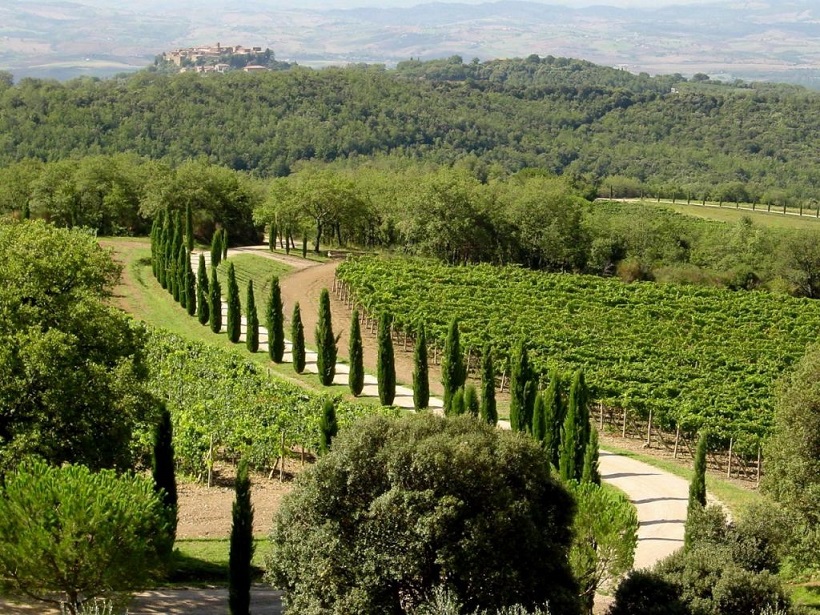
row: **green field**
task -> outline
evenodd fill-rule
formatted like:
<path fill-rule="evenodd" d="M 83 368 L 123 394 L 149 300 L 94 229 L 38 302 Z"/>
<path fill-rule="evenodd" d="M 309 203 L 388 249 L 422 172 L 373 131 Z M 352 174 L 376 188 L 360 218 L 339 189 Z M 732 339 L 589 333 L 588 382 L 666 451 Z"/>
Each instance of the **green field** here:
<path fill-rule="evenodd" d="M 725 204 L 720 208 L 717 203 L 709 203 L 705 206 L 694 202 L 687 204 L 679 201 L 673 204 L 671 200 L 663 200 L 659 202 L 653 199 L 645 199 L 639 202 L 644 205 L 672 210 L 682 214 L 705 219 L 731 223 L 736 223 L 747 215 L 758 225 L 771 228 L 790 229 L 805 229 L 820 230 L 820 220 L 815 215 L 815 211 L 807 211 L 804 216 L 795 215 L 799 210 L 788 210 L 790 214 L 784 215 L 781 209 L 773 208 L 771 213 L 766 211 L 766 206 L 759 205 L 753 211 L 751 204 L 743 204 L 737 209 L 734 204 Z"/>

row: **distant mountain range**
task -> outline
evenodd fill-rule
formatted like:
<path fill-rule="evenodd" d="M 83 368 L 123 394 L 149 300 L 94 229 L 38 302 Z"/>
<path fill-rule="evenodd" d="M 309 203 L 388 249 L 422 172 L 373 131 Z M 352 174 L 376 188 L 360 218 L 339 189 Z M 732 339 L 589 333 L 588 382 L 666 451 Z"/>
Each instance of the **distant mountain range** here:
<path fill-rule="evenodd" d="M 0 2 L 0 70 L 10 70 L 17 78 L 28 76 L 65 78 L 80 75 L 100 76 L 148 66 L 157 54 L 176 47 L 210 43 L 253 45 L 272 48 L 279 59 L 317 66 L 358 62 L 393 64 L 411 58 L 428 59 L 458 55 L 466 60 L 527 56 L 531 54 L 576 57 L 637 72 L 694 74 L 704 72 L 717 79 L 762 79 L 798 83 L 820 89 L 820 5 L 814 0 L 743 0 L 637 9 L 597 6 L 580 8 L 523 1 L 503 1 L 488 3 L 432 3 L 406 7 L 327 9 L 307 8 L 276 8 L 260 0 L 184 3 L 174 0 L 141 2 L 115 8 L 100 0 L 50 1 L 8 0 Z"/>

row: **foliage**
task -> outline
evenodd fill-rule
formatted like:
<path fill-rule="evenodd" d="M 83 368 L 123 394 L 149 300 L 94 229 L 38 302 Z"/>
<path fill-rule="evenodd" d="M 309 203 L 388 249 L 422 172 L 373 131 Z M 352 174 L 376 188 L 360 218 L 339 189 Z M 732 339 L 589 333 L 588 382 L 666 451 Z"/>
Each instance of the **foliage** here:
<path fill-rule="evenodd" d="M 599 468 L 599 450 L 598 431 L 593 427 L 590 433 L 590 438 L 586 446 L 581 479 L 581 483 L 593 483 L 599 485 L 601 484 L 601 478 Z"/>
<path fill-rule="evenodd" d="M 565 418 L 565 406 L 562 399 L 561 379 L 554 369 L 545 395 L 544 410 L 544 422 L 546 426 L 544 441 L 544 447 L 554 467 L 559 468 L 561 432 Z"/>
<path fill-rule="evenodd" d="M 706 458 L 708 450 L 708 433 L 704 431 L 700 434 L 695 454 L 693 475 L 689 488 L 689 495 L 687 513 L 687 520 L 685 536 L 685 541 L 687 545 L 691 544 L 694 538 L 690 535 L 692 531 L 690 522 L 690 518 L 705 507 L 707 502 L 706 485 Z"/>
<path fill-rule="evenodd" d="M 334 335 L 332 327 L 331 316 L 330 299 L 328 291 L 324 287 L 320 295 L 318 319 L 315 334 L 317 353 L 317 366 L 320 382 L 325 386 L 331 386 L 335 375 L 337 352 L 337 339 Z"/>
<path fill-rule="evenodd" d="M 531 430 L 533 438 L 543 446 L 545 439 L 547 428 L 545 421 L 545 411 L 546 409 L 543 394 L 540 390 L 536 395 L 533 407 L 533 412 Z"/>
<path fill-rule="evenodd" d="M 247 288 L 246 307 L 246 346 L 249 352 L 254 353 L 258 350 L 259 344 L 259 323 L 253 288 L 253 280 L 249 280 Z"/>
<path fill-rule="evenodd" d="M 577 510 L 573 525 L 573 541 L 569 557 L 574 576 L 580 585 L 580 597 L 587 613 L 591 613 L 595 593 L 616 580 L 631 569 L 638 540 L 637 535 L 638 521 L 635 509 L 625 496 L 614 490 L 590 482 L 580 483 L 571 480 L 567 485 L 576 500 Z"/>
<path fill-rule="evenodd" d="M 247 462 L 243 459 L 238 464 L 235 482 L 235 497 L 232 507 L 232 520 L 228 574 L 228 594 L 229 610 L 232 615 L 250 615 L 251 564 L 254 549 L 253 536 L 253 519 L 254 513 L 251 501 L 251 482 L 249 476 Z"/>
<path fill-rule="evenodd" d="M 430 395 L 429 386 L 428 357 L 426 334 L 423 322 L 419 326 L 418 333 L 415 341 L 414 356 L 413 381 L 413 392 L 414 410 L 419 411 L 428 408 Z"/>
<path fill-rule="evenodd" d="M 298 302 L 296 302 L 293 310 L 291 331 L 292 353 L 292 362 L 296 373 L 302 373 L 305 368 L 305 346 L 304 331 L 300 313 L 300 307 Z"/>
<path fill-rule="evenodd" d="M 213 234 L 211 244 L 211 266 L 214 268 L 218 268 L 222 258 L 222 245 L 221 243 L 222 237 L 221 233 L 218 228 Z"/>
<path fill-rule="evenodd" d="M 234 266 L 232 262 L 228 263 L 227 280 L 227 335 L 229 340 L 233 343 L 238 343 L 241 335 L 241 304 Z"/>
<path fill-rule="evenodd" d="M 210 312 L 208 299 L 209 295 L 209 286 L 205 261 L 204 254 L 200 252 L 198 263 L 197 280 L 196 287 L 197 293 L 196 297 L 197 317 L 200 324 L 205 325 L 209 322 L 210 316 Z"/>
<path fill-rule="evenodd" d="M 774 432 L 765 449 L 766 471 L 762 486 L 765 492 L 782 505 L 791 518 L 789 525 L 793 530 L 791 552 L 799 567 L 820 565 L 820 413 L 818 377 L 820 370 L 820 353 L 814 346 L 797 365 L 793 372 L 785 379 L 778 393 L 775 411 Z"/>
<path fill-rule="evenodd" d="M 460 340 L 459 325 L 458 319 L 454 318 L 450 323 L 442 355 L 441 363 L 442 385 L 444 390 L 443 399 L 444 411 L 448 416 L 451 412 L 451 401 L 456 392 L 463 386 L 466 379 L 466 368 L 463 362 Z"/>
<path fill-rule="evenodd" d="M 0 218 L 0 252 L 4 255 L 0 272 L 0 472 L 13 467 L 26 455 L 36 455 L 57 465 L 65 462 L 85 464 L 93 469 L 108 468 L 128 469 L 133 466 L 132 436 L 138 432 L 151 433 L 147 427 L 155 407 L 143 386 L 145 374 L 141 333 L 131 328 L 127 316 L 103 304 L 120 272 L 107 251 L 101 249 L 94 237 L 86 231 L 59 229 L 39 221 L 16 222 Z"/>
<path fill-rule="evenodd" d="M 500 356 L 509 355 L 514 341 L 527 338 L 531 363 L 536 373 L 573 372 L 582 366 L 596 401 L 611 407 L 627 408 L 632 416 L 647 417 L 651 408 L 654 423 L 667 428 L 680 426 L 684 434 L 692 434 L 703 428 L 709 429 L 714 446 L 727 446 L 732 436 L 736 453 L 756 459 L 759 439 L 769 433 L 773 408 L 773 382 L 804 353 L 820 324 L 820 305 L 813 301 L 772 296 L 765 293 L 743 293 L 668 284 L 624 284 L 616 280 L 578 275 L 537 273 L 514 267 L 469 266 L 451 267 L 420 259 L 350 259 L 338 267 L 338 276 L 348 284 L 356 299 L 373 314 L 392 313 L 397 327 L 414 332 L 417 322 L 424 320 L 429 341 L 444 342 L 451 318 L 458 317 L 464 347 L 477 350 L 490 342 Z"/>
<path fill-rule="evenodd" d="M 380 319 L 378 333 L 377 377 L 379 398 L 382 405 L 389 406 L 394 402 L 396 388 L 396 376 L 394 352 L 392 340 L 392 322 L 388 314 L 383 314 Z"/>
<path fill-rule="evenodd" d="M 421 604 L 436 586 L 446 584 L 467 611 L 521 604 L 528 608 L 546 601 L 559 613 L 577 613 L 576 586 L 566 563 L 574 505 L 570 496 L 549 474 L 549 467 L 539 447 L 530 440 L 466 417 L 448 419 L 421 412 L 395 420 L 374 417 L 359 423 L 355 429 L 343 430 L 330 453 L 300 476 L 297 488 L 288 496 L 277 514 L 272 535 L 272 551 L 267 563 L 269 579 L 285 592 L 286 608 L 304 613 L 319 609 L 333 613 L 403 613 Z"/>
<path fill-rule="evenodd" d="M 166 555 L 171 553 L 175 539 L 178 520 L 178 506 L 173 439 L 173 429 L 171 415 L 166 407 L 162 406 L 159 417 L 159 421 L 154 430 L 154 436 L 152 462 L 152 475 L 154 487 L 161 499 L 165 512 L 166 529 L 169 537 Z"/>
<path fill-rule="evenodd" d="M 511 427 L 514 431 L 523 432 L 530 432 L 536 391 L 536 380 L 530 365 L 526 345 L 520 341 L 515 347 L 514 353 L 510 360 L 511 369 L 510 384 L 510 419 Z"/>
<path fill-rule="evenodd" d="M 485 345 L 482 352 L 482 360 L 481 383 L 482 390 L 480 411 L 479 413 L 482 419 L 492 425 L 496 424 L 498 420 L 495 395 L 495 371 L 492 353 L 492 349 L 489 345 Z"/>
<path fill-rule="evenodd" d="M 267 308 L 266 326 L 268 331 L 269 355 L 272 361 L 276 363 L 281 363 L 283 359 L 285 347 L 283 307 L 281 296 L 281 291 L 278 277 L 273 275 L 270 285 L 270 293 Z"/>
<path fill-rule="evenodd" d="M 209 296 L 210 328 L 215 333 L 219 333 L 222 326 L 222 306 L 221 287 L 219 282 L 216 267 L 211 267 L 211 278 L 209 286 Z"/>
<path fill-rule="evenodd" d="M 479 409 L 480 405 L 476 387 L 472 384 L 467 384 L 464 389 L 464 397 L 463 401 L 464 407 L 464 412 L 469 414 L 476 418 L 479 416 Z"/>
<path fill-rule="evenodd" d="M 330 450 L 333 438 L 338 434 L 338 423 L 336 419 L 335 406 L 334 401 L 329 399 L 324 402 L 322 410 L 322 416 L 319 425 L 320 435 L 319 452 L 324 454 Z"/>
<path fill-rule="evenodd" d="M 350 366 L 348 382 L 351 393 L 355 396 L 360 395 L 363 389 L 364 383 L 364 374 L 363 351 L 358 309 L 354 309 L 351 318 L 351 329 L 349 339 L 349 347 L 348 354 Z"/>
<path fill-rule="evenodd" d="M 614 602 L 607 611 L 607 615 L 634 615 L 639 613 L 643 615 L 690 615 L 690 611 L 680 599 L 678 588 L 662 576 L 653 572 L 641 570 L 636 570 L 629 573 L 625 579 L 619 584 L 615 592 Z"/>
<path fill-rule="evenodd" d="M 149 478 L 130 475 L 118 475 L 110 469 L 95 473 L 81 465 L 50 466 L 40 461 L 25 461 L 15 471 L 7 474 L 0 499 L 0 568 L 4 577 L 11 580 L 16 590 L 38 600 L 64 604 L 70 613 L 77 613 L 83 602 L 98 596 L 108 597 L 139 588 L 157 572 L 159 566 L 158 543 L 166 533 L 162 504 Z"/>
<path fill-rule="evenodd" d="M 197 314 L 198 298 L 196 287 L 196 278 L 193 272 L 191 261 L 191 256 L 190 251 L 186 251 L 185 268 L 185 279 L 184 290 L 186 299 L 185 300 L 185 306 L 189 315 L 193 316 Z"/>

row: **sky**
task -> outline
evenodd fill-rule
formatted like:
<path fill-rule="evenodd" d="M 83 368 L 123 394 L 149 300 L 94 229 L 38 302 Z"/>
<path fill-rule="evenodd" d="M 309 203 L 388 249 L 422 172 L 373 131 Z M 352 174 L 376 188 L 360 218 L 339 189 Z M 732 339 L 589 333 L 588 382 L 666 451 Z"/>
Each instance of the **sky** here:
<path fill-rule="evenodd" d="M 545 4 L 559 5 L 578 8 L 598 5 L 613 6 L 621 8 L 657 8 L 675 5 L 686 5 L 710 3 L 719 4 L 730 4 L 732 0 L 529 0 Z M 280 6 L 289 6 L 305 8 L 345 8 L 370 6 L 387 7 L 408 7 L 430 3 L 430 0 L 283 0 L 274 4 Z M 471 4 L 477 4 L 494 1 L 492 0 L 438 0 L 444 2 Z"/>

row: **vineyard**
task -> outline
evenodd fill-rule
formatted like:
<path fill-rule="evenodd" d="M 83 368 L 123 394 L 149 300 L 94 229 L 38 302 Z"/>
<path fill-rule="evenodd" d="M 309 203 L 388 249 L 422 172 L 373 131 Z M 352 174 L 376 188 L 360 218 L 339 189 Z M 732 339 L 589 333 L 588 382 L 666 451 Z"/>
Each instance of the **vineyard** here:
<path fill-rule="evenodd" d="M 149 367 L 149 388 L 160 399 L 167 403 L 173 417 L 175 454 L 179 469 L 192 476 L 203 477 L 215 459 L 234 461 L 241 456 L 259 470 L 272 468 L 277 458 L 295 446 L 317 450 L 322 405 L 326 397 L 272 376 L 255 364 L 229 351 L 201 343 L 188 341 L 166 331 L 146 329 L 146 362 Z M 336 410 L 339 423 L 343 426 L 363 415 L 389 411 L 370 406 L 336 400 Z"/>
<path fill-rule="evenodd" d="M 451 267 L 424 260 L 363 258 L 344 262 L 336 274 L 355 304 L 371 315 L 392 313 L 396 326 L 411 334 L 423 320 L 430 342 L 442 347 L 449 321 L 457 316 L 468 353 L 476 358 L 485 344 L 492 345 L 502 381 L 509 368 L 506 364 L 514 342 L 524 339 L 529 346 L 535 369 L 543 375 L 556 369 L 565 374 L 582 367 L 598 401 L 606 406 L 624 408 L 644 418 L 652 412 L 656 425 L 691 433 L 705 426 L 725 445 L 733 438 L 738 453 L 756 456 L 758 442 L 771 428 L 774 384 L 781 374 L 802 355 L 820 327 L 820 302 L 769 294 L 647 283 L 624 284 L 616 280 L 589 276 L 539 273 L 514 267 L 472 266 Z"/>

